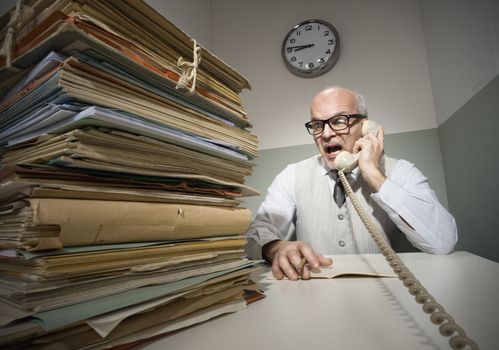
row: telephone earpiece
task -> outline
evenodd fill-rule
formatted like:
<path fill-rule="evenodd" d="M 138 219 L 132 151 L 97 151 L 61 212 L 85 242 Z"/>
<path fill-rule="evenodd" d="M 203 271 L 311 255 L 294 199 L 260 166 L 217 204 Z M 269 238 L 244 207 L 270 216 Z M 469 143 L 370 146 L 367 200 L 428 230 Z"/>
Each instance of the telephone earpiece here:
<path fill-rule="evenodd" d="M 377 129 L 379 125 L 378 123 L 372 120 L 367 119 L 367 120 L 364 121 L 362 125 L 362 136 L 364 136 L 370 133 L 376 134 L 377 133 Z"/>
<path fill-rule="evenodd" d="M 355 154 L 345 151 L 341 151 L 337 156 L 334 161 L 334 165 L 335 169 L 339 170 L 343 170 L 345 172 L 350 172 L 357 166 L 359 157 L 359 153 Z M 362 137 L 369 133 L 376 133 L 379 124 L 371 120 L 368 119 L 363 122 L 362 127 Z"/>

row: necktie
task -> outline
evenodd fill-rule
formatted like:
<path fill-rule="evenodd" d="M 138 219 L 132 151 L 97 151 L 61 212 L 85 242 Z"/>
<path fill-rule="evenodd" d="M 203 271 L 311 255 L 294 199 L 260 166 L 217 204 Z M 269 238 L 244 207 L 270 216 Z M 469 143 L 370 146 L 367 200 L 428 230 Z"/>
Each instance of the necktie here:
<path fill-rule="evenodd" d="M 346 199 L 345 194 L 344 188 L 339 177 L 338 176 L 334 189 L 333 196 L 335 201 L 339 208 L 344 204 Z"/>

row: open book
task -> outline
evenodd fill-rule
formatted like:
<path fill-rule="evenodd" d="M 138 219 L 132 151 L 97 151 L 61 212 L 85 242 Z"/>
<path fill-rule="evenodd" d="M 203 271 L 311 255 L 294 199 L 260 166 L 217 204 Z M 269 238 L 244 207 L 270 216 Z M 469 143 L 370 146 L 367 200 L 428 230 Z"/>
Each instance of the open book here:
<path fill-rule="evenodd" d="M 363 276 L 386 277 L 397 277 L 397 276 L 387 262 L 385 257 L 381 254 L 355 254 L 351 255 L 343 255 L 325 256 L 332 259 L 334 263 L 330 266 L 322 267 L 319 269 L 311 271 L 311 278 L 332 278 L 348 276 Z M 268 278 L 270 279 L 276 279 L 270 271 Z"/>

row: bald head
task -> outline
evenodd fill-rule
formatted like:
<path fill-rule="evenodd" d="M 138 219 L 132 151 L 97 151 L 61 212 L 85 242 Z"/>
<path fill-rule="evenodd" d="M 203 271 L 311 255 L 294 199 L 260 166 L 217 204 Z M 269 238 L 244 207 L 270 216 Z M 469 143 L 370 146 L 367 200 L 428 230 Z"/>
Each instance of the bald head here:
<path fill-rule="evenodd" d="M 334 86 L 325 89 L 321 91 L 316 95 L 314 97 L 311 104 L 311 115 L 314 116 L 314 110 L 317 110 L 319 106 L 322 106 L 329 101 L 333 101 L 342 105 L 355 106 L 356 112 L 367 116 L 367 110 L 365 101 L 364 97 L 360 94 L 352 90 L 338 86 Z"/>

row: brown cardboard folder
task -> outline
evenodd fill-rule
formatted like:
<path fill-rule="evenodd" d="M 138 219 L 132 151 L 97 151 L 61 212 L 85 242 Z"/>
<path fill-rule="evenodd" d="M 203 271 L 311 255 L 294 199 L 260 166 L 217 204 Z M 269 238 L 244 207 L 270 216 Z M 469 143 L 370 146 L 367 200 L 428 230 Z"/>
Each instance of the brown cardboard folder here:
<path fill-rule="evenodd" d="M 54 247 L 117 243 L 185 239 L 242 234 L 249 224 L 251 213 L 249 209 L 176 204 L 135 202 L 41 198 L 39 199 L 27 199 L 28 207 L 20 212 L 29 213 L 24 215 L 20 221 L 10 225 L 17 228 L 19 234 L 8 242 L 0 242 L 5 246 L 17 246 L 28 250 Z M 36 228 L 44 229 L 52 227 L 53 237 L 36 236 Z M 32 236 L 26 237 L 22 234 L 26 228 L 30 230 Z M 15 218 L 17 211 L 9 216 Z"/>

